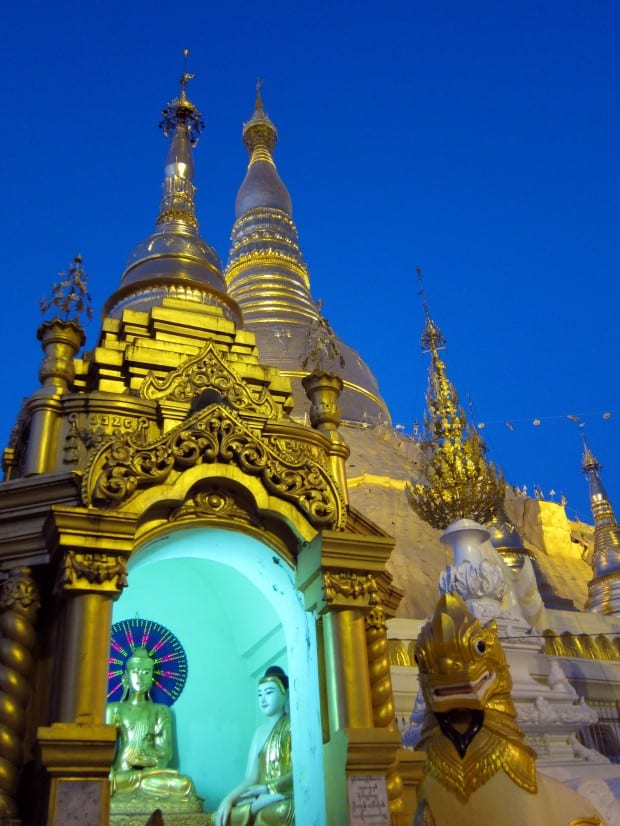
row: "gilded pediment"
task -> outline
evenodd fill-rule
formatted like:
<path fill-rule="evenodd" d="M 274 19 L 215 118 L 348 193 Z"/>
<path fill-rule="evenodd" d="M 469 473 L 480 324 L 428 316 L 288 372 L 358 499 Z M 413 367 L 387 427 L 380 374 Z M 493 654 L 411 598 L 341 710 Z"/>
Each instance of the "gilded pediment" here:
<path fill-rule="evenodd" d="M 117 508 L 126 504 L 142 489 L 172 482 L 187 469 L 200 465 L 205 466 L 205 476 L 211 475 L 208 468 L 217 465 L 234 465 L 245 474 L 259 478 L 269 494 L 291 503 L 317 528 L 343 529 L 346 518 L 346 509 L 341 491 L 329 471 L 325 451 L 320 445 L 316 433 L 298 425 L 289 424 L 287 437 L 267 426 L 259 433 L 244 422 L 238 412 L 223 404 L 213 404 L 199 411 L 184 422 L 154 441 L 146 443 L 143 427 L 128 433 L 118 433 L 94 453 L 83 480 L 82 495 L 85 505 L 106 508 Z"/>
<path fill-rule="evenodd" d="M 162 378 L 157 378 L 152 372 L 147 375 L 140 389 L 140 397 L 149 400 L 183 402 L 191 402 L 210 390 L 215 392 L 233 409 L 242 413 L 249 413 L 270 418 L 278 415 L 278 409 L 266 387 L 252 387 L 237 374 L 226 362 L 210 340 L 198 355 L 182 363 L 178 368 Z"/>

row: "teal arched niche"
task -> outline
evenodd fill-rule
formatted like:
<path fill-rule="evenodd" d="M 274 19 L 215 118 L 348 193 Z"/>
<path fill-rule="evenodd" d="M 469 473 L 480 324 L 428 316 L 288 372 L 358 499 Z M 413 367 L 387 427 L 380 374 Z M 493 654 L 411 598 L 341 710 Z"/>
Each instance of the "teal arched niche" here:
<path fill-rule="evenodd" d="M 202 528 L 178 529 L 143 546 L 130 560 L 128 586 L 114 607 L 113 622 L 136 617 L 155 620 L 172 631 L 184 647 L 188 661 L 188 678 L 183 692 L 173 707 L 176 741 L 175 767 L 192 778 L 208 812 L 214 810 L 223 796 L 243 778 L 252 731 L 261 720 L 256 701 L 257 681 L 269 664 L 279 664 L 289 673 L 296 810 L 303 813 L 303 826 L 326 823 L 315 618 L 304 610 L 302 596 L 295 587 L 294 570 L 274 550 L 246 534 L 221 529 Z"/>

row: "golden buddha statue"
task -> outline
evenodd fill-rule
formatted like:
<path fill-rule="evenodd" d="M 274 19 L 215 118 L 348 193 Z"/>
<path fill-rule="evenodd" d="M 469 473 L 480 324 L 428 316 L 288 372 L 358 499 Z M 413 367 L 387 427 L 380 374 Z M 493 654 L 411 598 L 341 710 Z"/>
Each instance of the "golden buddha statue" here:
<path fill-rule="evenodd" d="M 243 782 L 229 793 L 219 805 L 215 818 L 215 826 L 293 826 L 295 819 L 294 812 L 290 722 L 286 709 L 288 694 L 288 678 L 282 669 L 277 666 L 269 667 L 258 684 L 258 702 L 260 710 L 267 718 L 267 722 L 256 729 L 250 747 L 246 772 Z"/>
<path fill-rule="evenodd" d="M 202 801 L 196 794 L 191 779 L 168 767 L 172 754 L 172 721 L 170 709 L 166 705 L 152 701 L 149 693 L 153 683 L 154 661 L 143 646 L 135 649 L 126 662 L 122 680 L 124 692 L 121 701 L 108 704 L 106 711 L 106 722 L 116 726 L 118 733 L 117 751 L 110 775 L 112 796 L 112 811 L 140 811 L 152 809 L 155 802 L 166 811 L 178 811 L 193 812 L 202 811 Z"/>

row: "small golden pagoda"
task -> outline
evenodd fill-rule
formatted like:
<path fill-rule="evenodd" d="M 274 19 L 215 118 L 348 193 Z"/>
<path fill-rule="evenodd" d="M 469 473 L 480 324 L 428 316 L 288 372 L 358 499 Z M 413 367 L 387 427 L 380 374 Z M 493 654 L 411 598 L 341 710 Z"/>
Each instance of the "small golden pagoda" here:
<path fill-rule="evenodd" d="M 386 568 L 394 540 L 348 503 L 345 466 L 348 450 L 339 434 L 339 391 L 355 393 L 349 382 L 311 358 L 303 377 L 312 427 L 294 418 L 290 373 L 262 364 L 255 333 L 244 326 L 243 277 L 259 302 L 265 295 L 251 283 L 267 259 L 248 250 L 247 226 L 266 217 L 283 225 L 282 246 L 295 244 L 285 187 L 276 187 L 276 203 L 256 205 L 252 199 L 278 178 L 270 155 L 276 138 L 258 95 L 255 114 L 243 131 L 252 159 L 239 199 L 234 252 L 225 281 L 216 252 L 201 238 L 195 213 L 193 151 L 203 127 L 201 115 L 186 93 L 192 75 L 184 73 L 178 95 L 164 110 L 161 126 L 169 141 L 161 204 L 154 231 L 132 251 L 118 288 L 105 304 L 97 345 L 77 355 L 85 340 L 80 318 L 88 308 L 86 272 L 78 258 L 44 305 L 46 317 L 38 332 L 44 352 L 39 374 L 41 385 L 25 402 L 4 457 L 0 531 L 3 733 L 0 743 L 0 814 L 5 824 L 124 824 L 165 822 L 210 823 L 221 800 L 244 770 L 248 737 L 255 722 L 255 686 L 267 667 L 276 665 L 289 673 L 294 792 L 298 823 L 343 824 L 371 787 L 390 823 L 406 823 L 397 755 L 401 740 L 395 724 L 387 649 L 386 620 L 396 612 L 401 595 Z M 172 708 L 176 740 L 157 778 L 146 757 L 110 782 L 121 717 L 134 713 L 121 707 L 126 696 L 143 698 L 159 682 L 165 688 L 182 653 L 184 689 Z M 151 811 L 126 811 L 113 804 L 121 783 L 157 793 L 168 783 L 205 802 L 202 813 L 181 814 L 155 795 Z M 309 326 L 322 320 L 305 287 L 300 290 Z M 112 703 L 111 684 L 116 675 L 126 693 Z M 172 638 L 177 646 L 167 660 L 157 652 Z M 304 284 L 304 267 L 297 252 L 300 284 Z M 269 267 L 287 257 L 274 251 Z M 382 405 L 373 388 L 372 404 Z"/>
<path fill-rule="evenodd" d="M 605 614 L 620 614 L 620 528 L 611 503 L 602 482 L 600 474 L 602 467 L 591 451 L 584 437 L 582 468 L 589 484 L 591 506 L 594 519 L 594 546 L 592 560 L 593 578 L 588 584 L 588 610 Z"/>

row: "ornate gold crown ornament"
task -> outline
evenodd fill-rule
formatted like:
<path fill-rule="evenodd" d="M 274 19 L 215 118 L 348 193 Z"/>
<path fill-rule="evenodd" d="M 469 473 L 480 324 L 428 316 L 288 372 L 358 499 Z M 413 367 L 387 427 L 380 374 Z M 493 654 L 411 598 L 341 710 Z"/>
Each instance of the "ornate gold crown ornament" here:
<path fill-rule="evenodd" d="M 406 488 L 410 505 L 421 518 L 435 528 L 444 529 L 453 521 L 463 518 L 471 519 L 483 524 L 488 523 L 496 513 L 497 503 L 503 499 L 505 483 L 502 474 L 486 458 L 487 448 L 479 433 L 468 421 L 465 413 L 459 402 L 456 390 L 446 374 L 446 368 L 438 353 L 447 343 L 430 315 L 427 302 L 422 291 L 426 323 L 421 339 L 422 350 L 431 354 L 428 388 L 426 393 L 427 411 L 424 418 L 424 433 L 421 443 L 421 472 L 426 483 L 412 483 Z"/>

